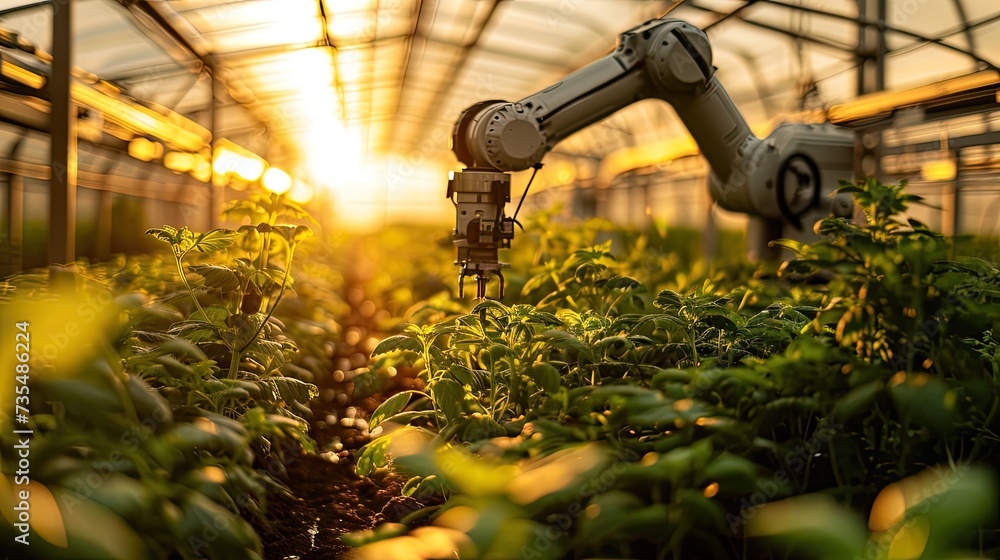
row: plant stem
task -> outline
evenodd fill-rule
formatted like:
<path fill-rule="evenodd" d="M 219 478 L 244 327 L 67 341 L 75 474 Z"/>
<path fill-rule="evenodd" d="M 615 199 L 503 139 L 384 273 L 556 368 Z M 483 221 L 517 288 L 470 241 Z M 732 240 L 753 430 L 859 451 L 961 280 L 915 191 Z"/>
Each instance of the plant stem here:
<path fill-rule="evenodd" d="M 183 285 L 188 292 L 195 306 L 199 312 L 201 312 L 205 319 L 208 320 L 208 317 L 189 284 L 183 269 L 182 260 L 186 253 L 179 254 L 174 252 L 175 262 L 179 275 L 181 281 Z"/>
<path fill-rule="evenodd" d="M 991 409 L 983 425 L 988 428 L 991 425 L 1000 405 L 1000 395 L 994 397 Z M 978 436 L 968 458 L 968 462 L 973 462 L 977 456 L 982 445 L 983 438 Z"/>
<path fill-rule="evenodd" d="M 272 316 L 277 306 L 280 302 L 287 287 L 288 280 L 290 276 L 290 268 L 296 245 L 290 244 L 282 283 L 278 294 L 261 323 L 256 329 L 254 333 L 243 345 L 237 353 L 242 353 L 256 338 Z M 231 371 L 231 377 L 233 372 Z"/>
<path fill-rule="evenodd" d="M 227 375 L 227 379 L 236 379 L 238 372 L 239 363 L 242 350 L 239 350 L 233 347 L 229 369 Z"/>

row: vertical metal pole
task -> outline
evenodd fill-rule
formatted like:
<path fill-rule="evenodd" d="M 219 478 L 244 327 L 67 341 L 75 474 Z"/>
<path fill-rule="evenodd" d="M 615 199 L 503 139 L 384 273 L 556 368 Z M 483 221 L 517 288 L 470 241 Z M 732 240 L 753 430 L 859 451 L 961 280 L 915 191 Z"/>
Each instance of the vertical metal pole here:
<path fill-rule="evenodd" d="M 50 263 L 68 263 L 75 260 L 77 173 L 78 159 L 76 129 L 76 111 L 70 94 L 73 60 L 73 12 L 76 0 L 61 0 L 53 3 L 52 74 L 49 84 L 51 96 L 51 121 L 50 152 L 51 166 L 49 224 L 49 250 L 48 259 Z"/>
<path fill-rule="evenodd" d="M 207 220 L 210 230 L 219 227 L 221 215 L 224 203 L 224 187 L 215 185 L 214 164 L 214 146 L 217 140 L 218 119 L 217 110 L 217 104 L 221 102 L 224 90 L 223 86 L 217 75 L 215 65 L 208 69 L 211 78 L 210 123 L 211 140 L 209 161 L 213 168 L 212 179 L 207 185 L 209 198 L 208 211 L 209 215 Z"/>
<path fill-rule="evenodd" d="M 885 60 L 886 48 L 883 30 L 871 25 L 860 24 L 858 30 L 858 39 L 857 96 L 884 90 L 885 86 Z M 864 178 L 881 176 L 881 153 L 882 135 L 881 130 L 861 130 L 857 135 L 855 146 L 855 177 L 859 179 Z M 885 21 L 887 12 L 885 0 L 858 0 L 859 17 L 868 21 Z"/>
<path fill-rule="evenodd" d="M 953 205 L 955 198 L 954 193 L 955 189 L 954 184 L 944 183 L 941 188 L 940 228 L 942 233 L 947 237 L 953 237 L 956 233 L 953 228 L 955 223 L 955 209 Z"/>
<path fill-rule="evenodd" d="M 4 247 L 4 255 L 3 262 L 0 262 L 0 276 L 4 276 L 21 271 L 23 264 L 22 254 L 23 250 L 23 210 L 24 206 L 23 195 L 23 178 L 13 174 L 7 174 L 8 183 L 6 207 L 7 211 L 6 221 L 9 227 L 7 242 Z"/>
<path fill-rule="evenodd" d="M 952 222 L 951 227 L 953 236 L 961 235 L 962 231 L 961 224 L 961 216 L 962 212 L 961 203 L 962 157 L 962 151 L 960 148 L 955 151 L 954 155 L 956 167 L 952 190 Z"/>
<path fill-rule="evenodd" d="M 110 258 L 112 251 L 112 219 L 113 197 L 111 191 L 100 191 L 99 196 L 95 252 L 96 259 L 100 261 L 106 261 Z"/>

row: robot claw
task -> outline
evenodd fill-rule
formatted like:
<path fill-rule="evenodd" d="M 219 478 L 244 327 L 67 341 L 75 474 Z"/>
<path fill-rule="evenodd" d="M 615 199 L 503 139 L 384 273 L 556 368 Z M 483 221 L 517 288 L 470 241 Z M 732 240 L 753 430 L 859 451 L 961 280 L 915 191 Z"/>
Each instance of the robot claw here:
<path fill-rule="evenodd" d="M 458 277 L 458 292 L 459 298 L 464 297 L 464 285 L 466 276 L 475 276 L 477 289 L 476 294 L 477 299 L 483 300 L 487 299 L 487 286 L 494 275 L 498 278 L 499 284 L 497 299 L 503 299 L 505 291 L 505 279 L 501 271 L 502 263 L 487 263 L 494 265 L 484 268 L 484 263 L 475 263 L 471 271 L 468 262 L 462 262 Z"/>

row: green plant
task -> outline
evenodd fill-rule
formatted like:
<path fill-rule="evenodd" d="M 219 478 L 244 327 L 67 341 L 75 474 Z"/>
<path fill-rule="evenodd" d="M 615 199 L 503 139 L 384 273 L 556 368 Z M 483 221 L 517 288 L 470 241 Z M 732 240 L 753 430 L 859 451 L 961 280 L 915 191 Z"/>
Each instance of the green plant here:
<path fill-rule="evenodd" d="M 832 218 L 820 224 L 821 241 L 806 245 L 782 242 L 799 256 L 783 268 L 781 280 L 724 288 L 709 281 L 685 292 L 661 290 L 650 308 L 629 295 L 643 293 L 639 283 L 610 284 L 630 263 L 616 269 L 607 246 L 566 250 L 574 259 L 539 272 L 523 293 L 555 293 L 537 305 L 480 304 L 472 313 L 436 324 L 408 326 L 402 334 L 385 339 L 374 351 L 376 358 L 416 363 L 428 381 L 428 391 L 404 393 L 388 400 L 373 414 L 384 433 L 359 453 L 357 471 L 363 475 L 390 464 L 414 477 L 406 493 L 441 493 L 448 501 L 426 513 L 442 529 L 461 527 L 482 558 L 511 547 L 524 557 L 746 557 L 744 528 L 763 502 L 821 491 L 858 510 L 871 508 L 879 490 L 932 464 L 955 468 L 996 460 L 1000 357 L 997 344 L 998 269 L 984 261 L 944 261 L 945 241 L 919 224 L 899 217 L 915 199 L 900 186 L 868 182 L 848 187 L 870 218 L 866 226 Z M 597 450 L 592 470 L 576 471 L 567 456 L 590 456 L 591 445 Z M 472 521 L 454 525 L 447 512 L 469 507 Z M 791 283 L 821 273 L 828 283 L 811 287 Z M 394 445 L 415 438 L 427 441 L 431 451 L 415 453 L 413 445 Z M 545 485 L 532 477 L 543 465 L 553 470 Z M 476 454 L 456 459 L 452 450 L 461 443 Z M 777 552 L 766 546 L 752 557 L 773 558 Z M 517 490 L 533 481 L 540 490 L 526 494 Z M 540 545 L 530 541 L 541 531 L 551 535 Z M 468 543 L 452 534 L 456 550 Z M 392 431 L 393 423 L 415 426 Z"/>
<path fill-rule="evenodd" d="M 307 226 L 276 225 L 276 221 L 297 208 L 275 194 L 265 202 L 259 198 L 236 201 L 226 212 L 231 215 L 245 214 L 253 218 L 262 213 L 268 219 L 253 226 L 242 226 L 239 231 L 217 229 L 198 235 L 184 227 L 179 229 L 168 226 L 151 229 L 146 232 L 170 245 L 181 280 L 198 312 L 174 330 L 179 334 L 198 338 L 199 342 L 209 338 L 227 348 L 230 358 L 227 377 L 235 380 L 245 356 L 266 372 L 275 370 L 286 361 L 286 352 L 295 349 L 260 337 L 291 282 L 290 266 L 298 244 L 313 234 Z M 194 265 L 189 269 L 203 278 L 202 288 L 220 296 L 223 304 L 203 308 L 184 271 L 183 260 L 190 252 L 213 253 L 229 247 L 240 239 L 249 254 L 257 258 L 236 258 L 231 265 L 206 264 Z M 283 251 L 284 266 L 280 267 L 271 264 L 272 256 Z M 271 241 L 276 238 L 285 242 L 283 250 L 273 247 Z"/>
<path fill-rule="evenodd" d="M 50 285 L 32 295 L 25 293 L 0 306 L 8 313 L 24 318 L 35 349 L 26 387 L 31 402 L 17 427 L 33 432 L 29 439 L 5 429 L 0 441 L 4 457 L 15 457 L 28 440 L 30 469 L 20 477 L 15 463 L 5 462 L 3 483 L 0 488 L 4 503 L 15 503 L 20 491 L 31 492 L 30 545 L 19 552 L 22 558 L 152 558 L 163 557 L 228 559 L 261 557 L 261 542 L 241 514 L 262 516 L 269 480 L 253 470 L 252 435 L 237 421 L 195 406 L 173 406 L 160 392 L 148 386 L 120 356 L 130 347 L 131 319 L 144 307 L 144 298 L 134 294 L 113 297 L 105 286 L 85 278 L 80 287 L 66 290 Z M 0 536 L 12 543 L 16 527 L 0 522 Z M 48 350 L 47 341 L 66 336 L 71 343 L 58 350 Z M 175 341 L 165 344 L 176 352 L 197 352 L 197 348 Z M 15 419 L 4 411 L 5 426 Z M 19 278 L 13 284 L 27 286 Z M 69 275 L 76 285 L 80 278 Z"/>

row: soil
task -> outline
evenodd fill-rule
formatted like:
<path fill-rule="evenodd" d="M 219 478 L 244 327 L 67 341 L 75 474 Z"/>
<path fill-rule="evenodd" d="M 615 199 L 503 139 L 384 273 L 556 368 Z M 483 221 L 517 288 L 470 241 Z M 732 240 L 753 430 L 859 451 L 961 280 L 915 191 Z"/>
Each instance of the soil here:
<path fill-rule="evenodd" d="M 286 460 L 287 478 L 282 480 L 295 496 L 270 496 L 267 506 L 268 526 L 251 520 L 261 538 L 266 560 L 311 560 L 343 558 L 353 549 L 340 541 L 341 534 L 370 529 L 384 522 L 396 522 L 424 505 L 401 495 L 401 488 L 408 478 L 387 471 L 370 478 L 359 477 L 354 473 L 353 454 L 369 440 L 367 432 L 343 425 L 340 419 L 348 418 L 367 419 L 385 399 L 402 390 L 423 388 L 423 381 L 417 378 L 418 369 L 400 368 L 398 376 L 379 392 L 356 399 L 352 379 L 358 369 L 368 366 L 372 339 L 379 340 L 385 336 L 376 326 L 378 313 L 373 303 L 365 297 L 364 286 L 374 271 L 358 265 L 366 260 L 357 254 L 356 266 L 345 280 L 345 300 L 352 306 L 352 312 L 342 325 L 344 332 L 354 331 L 354 336 L 347 336 L 337 342 L 331 356 L 333 372 L 315 380 L 321 395 L 310 403 L 312 414 L 310 434 L 320 449 L 337 449 L 337 463 L 316 455 L 300 455 Z"/>
<path fill-rule="evenodd" d="M 368 529 L 383 521 L 395 521 L 420 506 L 400 496 L 400 489 L 405 479 L 397 475 L 387 474 L 371 479 L 363 479 L 354 474 L 352 464 L 335 464 L 312 455 L 302 455 L 287 465 L 289 487 L 296 497 L 274 496 L 268 501 L 267 514 L 269 526 L 254 524 L 264 544 L 264 557 L 268 560 L 312 560 L 342 558 L 351 549 L 339 540 L 340 534 Z"/>

